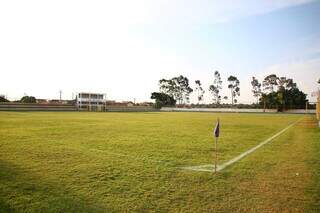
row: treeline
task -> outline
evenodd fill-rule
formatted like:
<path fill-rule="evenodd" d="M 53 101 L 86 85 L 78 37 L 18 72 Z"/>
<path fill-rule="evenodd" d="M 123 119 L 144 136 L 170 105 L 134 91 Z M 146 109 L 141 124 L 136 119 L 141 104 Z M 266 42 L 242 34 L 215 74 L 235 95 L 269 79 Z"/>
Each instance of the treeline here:
<path fill-rule="evenodd" d="M 14 101 L 14 102 L 23 103 L 36 103 L 36 98 L 32 96 L 24 96 L 19 100 Z M 10 102 L 4 95 L 0 95 L 0 102 Z"/>
<path fill-rule="evenodd" d="M 306 99 L 307 95 L 298 88 L 296 83 L 290 78 L 283 77 L 279 77 L 274 74 L 271 74 L 264 78 L 262 85 L 254 76 L 251 82 L 253 95 L 257 100 L 257 102 L 265 108 L 275 108 L 279 110 L 277 111 L 282 111 L 286 109 L 305 108 L 306 104 L 308 100 Z"/>
<path fill-rule="evenodd" d="M 170 79 L 163 79 L 159 80 L 159 92 L 153 92 L 151 95 L 151 99 L 155 99 L 155 104 L 157 108 L 161 108 L 163 106 L 173 106 L 177 104 L 181 105 L 190 102 L 190 94 L 195 91 L 197 95 L 198 104 L 202 103 L 205 92 L 199 79 L 195 81 L 196 86 L 193 90 L 190 85 L 189 80 L 187 77 L 181 75 Z M 216 104 L 220 104 L 222 98 L 220 94 L 222 87 L 222 80 L 219 71 L 215 71 L 213 80 L 211 85 L 209 86 L 208 91 L 211 95 L 214 103 Z M 232 105 L 237 102 L 236 96 L 240 96 L 240 82 L 237 77 L 230 75 L 227 80 L 228 82 L 228 87 L 231 93 L 230 92 L 231 101 Z M 223 99 L 227 100 L 229 96 L 224 96 Z"/>
<path fill-rule="evenodd" d="M 277 109 L 280 111 L 287 109 L 304 108 L 307 102 L 307 95 L 299 89 L 293 79 L 285 77 L 279 77 L 274 74 L 266 76 L 260 84 L 259 80 L 255 77 L 252 77 L 251 85 L 252 87 L 252 95 L 257 101 L 251 105 L 238 104 L 238 98 L 240 95 L 240 82 L 238 78 L 232 75 L 227 78 L 227 86 L 230 91 L 230 96 L 221 97 L 222 83 L 222 79 L 219 71 L 215 71 L 213 75 L 212 83 L 207 90 L 204 89 L 200 80 L 195 80 L 195 86 L 194 90 L 190 85 L 189 80 L 187 77 L 181 75 L 170 79 L 163 79 L 159 80 L 159 92 L 153 92 L 150 98 L 155 100 L 155 105 L 158 109 L 164 106 L 175 106 L 176 104 L 181 105 L 190 103 L 190 94 L 194 92 L 197 96 L 197 106 L 204 107 L 202 106 L 217 107 L 232 107 L 237 103 L 237 107 L 260 108 L 270 108 Z M 212 104 L 203 104 L 203 98 L 206 91 L 209 92 L 212 100 Z M 227 100 L 231 98 L 231 104 L 221 104 L 221 100 Z M 190 105 L 195 107 L 195 104 Z M 320 80 L 318 82 L 320 85 Z"/>

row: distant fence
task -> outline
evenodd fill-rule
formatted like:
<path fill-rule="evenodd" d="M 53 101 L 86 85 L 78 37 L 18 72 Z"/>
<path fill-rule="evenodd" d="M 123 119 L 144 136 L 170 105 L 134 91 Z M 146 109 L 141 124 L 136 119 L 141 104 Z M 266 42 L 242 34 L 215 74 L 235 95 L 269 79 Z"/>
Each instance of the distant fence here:
<path fill-rule="evenodd" d="M 25 103 L 21 103 L 3 102 L 5 103 L 0 103 L 0 111 L 75 111 L 77 110 L 75 106 L 74 105 L 66 104 L 49 104 Z"/>
<path fill-rule="evenodd" d="M 0 103 L 0 111 L 78 111 L 78 109 L 75 105 L 69 104 L 38 104 L 36 103 L 32 104 L 26 103 L 22 103 L 2 102 L 4 103 Z M 155 109 L 154 107 L 148 106 L 108 106 L 107 104 L 107 107 L 101 111 L 114 112 L 148 112 L 159 111 L 159 109 Z M 80 111 L 89 111 L 87 110 L 83 110 L 83 109 Z"/>
<path fill-rule="evenodd" d="M 244 113 L 264 113 L 262 112 L 269 113 L 277 113 L 277 110 L 275 109 L 247 109 L 227 108 L 180 108 L 168 107 L 165 107 L 161 108 L 161 111 L 168 112 L 221 112 Z M 302 114 L 306 113 L 310 114 L 314 114 L 317 112 L 314 110 L 297 109 L 293 110 L 289 110 L 285 111 L 285 113 Z"/>
<path fill-rule="evenodd" d="M 155 109 L 154 107 L 148 106 L 108 106 L 107 104 L 106 109 L 106 111 L 109 112 L 148 112 L 159 111 L 159 109 Z"/>
<path fill-rule="evenodd" d="M 306 109 L 308 110 L 304 109 L 292 109 L 284 111 L 285 113 L 300 114 L 316 114 L 316 109 Z"/>
<path fill-rule="evenodd" d="M 267 110 L 259 109 L 248 109 L 226 108 L 182 108 L 168 107 L 164 107 L 160 110 L 150 106 L 107 106 L 105 111 L 110 112 L 153 112 L 157 111 L 168 112 L 222 112 L 229 113 L 227 112 L 234 113 L 277 113 L 277 109 L 265 109 Z M 79 111 L 75 105 L 67 104 L 34 104 L 5 102 L 0 104 L 0 111 Z M 304 110 L 306 109 L 293 109 L 284 111 L 284 113 L 301 114 L 317 114 L 315 109 Z"/>

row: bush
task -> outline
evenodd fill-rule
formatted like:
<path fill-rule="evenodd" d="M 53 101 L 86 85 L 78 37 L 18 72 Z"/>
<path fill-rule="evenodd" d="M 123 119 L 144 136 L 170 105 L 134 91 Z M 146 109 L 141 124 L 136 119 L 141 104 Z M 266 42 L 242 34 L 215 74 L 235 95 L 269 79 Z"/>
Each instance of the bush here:
<path fill-rule="evenodd" d="M 25 96 L 21 98 L 20 101 L 22 103 L 36 103 L 36 98 L 32 96 Z"/>
<path fill-rule="evenodd" d="M 0 95 L 0 102 L 9 102 L 9 100 L 8 100 L 4 97 L 6 96 Z"/>

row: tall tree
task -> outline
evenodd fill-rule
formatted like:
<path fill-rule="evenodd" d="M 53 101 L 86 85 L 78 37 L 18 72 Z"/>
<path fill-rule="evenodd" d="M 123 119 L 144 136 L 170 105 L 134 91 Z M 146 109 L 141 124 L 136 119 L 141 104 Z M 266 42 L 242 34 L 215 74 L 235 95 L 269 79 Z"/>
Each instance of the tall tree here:
<path fill-rule="evenodd" d="M 271 93 L 265 94 L 263 94 L 263 101 L 262 99 L 260 100 L 265 102 L 260 104 L 265 104 L 269 108 L 275 108 L 279 111 L 283 111 L 285 109 L 295 109 L 304 108 L 307 101 L 306 96 L 306 94 L 301 91 L 296 87 L 291 89 L 286 89 L 284 93 L 280 91 L 276 91 Z"/>
<path fill-rule="evenodd" d="M 169 95 L 173 97 L 181 104 L 185 101 L 188 102 L 189 100 L 190 93 L 194 92 L 193 91 L 193 89 L 189 86 L 189 82 L 188 78 L 181 75 L 168 80 L 166 79 L 162 79 L 159 81 L 160 91 Z"/>
<path fill-rule="evenodd" d="M 269 75 L 264 79 L 262 84 L 264 88 L 265 91 L 268 92 L 272 93 L 277 85 L 278 77 L 274 74 L 270 74 L 272 75 Z"/>
<path fill-rule="evenodd" d="M 284 102 L 285 105 L 282 106 L 282 109 L 285 108 L 305 108 L 305 105 L 307 101 L 306 96 L 307 98 L 307 95 L 296 87 L 294 87 L 286 91 L 285 95 L 286 94 Z"/>
<path fill-rule="evenodd" d="M 188 78 L 181 75 L 177 77 L 172 78 L 174 79 L 172 80 L 175 81 L 177 86 L 177 96 L 180 103 L 181 105 L 184 101 L 189 102 L 189 99 L 190 95 L 193 91 L 189 84 L 189 80 Z"/>
<path fill-rule="evenodd" d="M 202 87 L 201 84 L 200 80 L 196 80 L 195 82 L 196 86 L 195 90 L 197 93 L 198 105 L 203 99 L 203 97 L 205 92 Z"/>
<path fill-rule="evenodd" d="M 228 80 L 229 83 L 228 88 L 230 89 L 231 93 L 231 100 L 233 106 L 234 103 L 234 98 L 235 100 L 236 96 L 240 96 L 240 88 L 239 86 L 240 82 L 237 78 L 237 77 L 230 75 L 232 76 L 229 76 L 227 80 Z"/>
<path fill-rule="evenodd" d="M 252 77 L 252 81 L 251 81 L 253 96 L 257 99 L 257 103 L 259 102 L 259 98 L 261 95 L 262 94 L 261 89 L 261 83 L 259 83 L 258 79 L 254 77 Z"/>
<path fill-rule="evenodd" d="M 174 106 L 176 104 L 176 100 L 171 96 L 167 94 L 163 93 L 153 92 L 151 95 L 151 99 L 155 99 L 155 106 L 156 108 L 160 108 L 164 106 Z"/>
<path fill-rule="evenodd" d="M 278 89 L 277 93 L 278 109 L 281 111 L 285 109 L 286 107 L 286 102 L 288 99 L 288 97 L 286 96 L 290 95 L 289 91 L 297 87 L 296 83 L 294 83 L 292 79 L 284 77 L 278 77 L 277 80 Z"/>
<path fill-rule="evenodd" d="M 262 101 L 270 108 L 276 108 L 280 111 L 283 111 L 284 109 L 293 108 L 304 108 L 307 100 L 306 99 L 306 94 L 305 94 L 297 88 L 297 84 L 292 79 L 284 77 L 278 77 L 274 80 L 275 75 L 270 75 L 265 78 L 269 82 L 266 86 L 265 90 L 270 92 L 269 93 L 263 94 L 262 97 L 261 101 Z M 271 84 L 274 88 L 272 89 L 270 88 Z M 277 88 L 276 92 L 275 88 Z"/>
<path fill-rule="evenodd" d="M 293 79 L 288 78 L 284 77 L 281 77 L 277 78 L 277 80 L 278 90 L 282 90 L 295 88 L 297 86 L 296 83 L 293 82 Z"/>
<path fill-rule="evenodd" d="M 160 80 L 159 81 L 159 89 L 161 93 L 164 93 L 170 96 L 175 98 L 176 94 L 176 90 L 175 92 L 176 87 L 175 82 L 171 79 L 162 79 Z"/>
<path fill-rule="evenodd" d="M 214 79 L 213 84 L 209 86 L 209 90 L 213 97 L 213 101 L 217 104 L 219 104 L 221 100 L 220 91 L 222 88 L 222 83 L 221 76 L 219 72 L 220 71 L 215 71 L 214 74 Z"/>

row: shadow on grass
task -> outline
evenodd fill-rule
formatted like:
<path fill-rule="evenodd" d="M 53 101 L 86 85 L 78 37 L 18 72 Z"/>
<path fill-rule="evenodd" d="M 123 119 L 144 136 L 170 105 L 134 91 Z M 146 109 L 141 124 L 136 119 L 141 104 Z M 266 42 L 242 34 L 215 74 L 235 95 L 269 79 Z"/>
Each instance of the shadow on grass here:
<path fill-rule="evenodd" d="M 106 212 L 108 210 L 93 201 L 80 196 L 69 191 L 57 183 L 44 183 L 41 178 L 33 175 L 13 164 L 0 160 L 0 212 L 77 212 Z"/>

